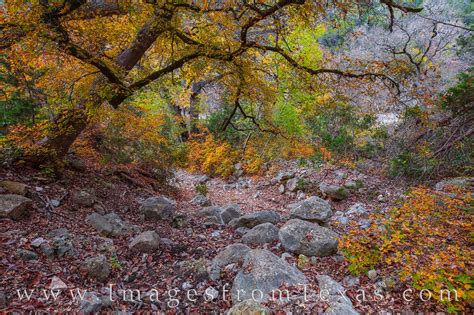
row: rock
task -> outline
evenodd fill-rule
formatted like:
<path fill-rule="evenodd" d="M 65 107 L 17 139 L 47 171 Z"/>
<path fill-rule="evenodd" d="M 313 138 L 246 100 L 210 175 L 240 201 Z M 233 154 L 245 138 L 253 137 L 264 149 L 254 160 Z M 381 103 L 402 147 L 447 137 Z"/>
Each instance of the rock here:
<path fill-rule="evenodd" d="M 244 215 L 240 217 L 233 219 L 228 224 L 234 228 L 244 227 L 251 228 L 257 225 L 264 223 L 270 223 L 277 224 L 280 220 L 280 216 L 276 211 L 263 211 Z"/>
<path fill-rule="evenodd" d="M 170 224 L 173 228 L 181 228 L 187 225 L 188 223 L 187 217 L 185 215 L 181 214 L 178 214 L 174 216 L 173 217 Z"/>
<path fill-rule="evenodd" d="M 230 204 L 223 206 L 220 216 L 224 224 L 227 224 L 232 220 L 241 216 L 240 207 L 239 205 L 235 204 Z"/>
<path fill-rule="evenodd" d="M 222 210 L 220 207 L 216 206 L 210 206 L 203 208 L 200 211 L 199 209 L 198 215 L 202 217 L 211 217 L 213 216 L 217 218 L 221 218 L 220 217 Z"/>
<path fill-rule="evenodd" d="M 266 300 L 269 293 L 279 288 L 284 284 L 295 285 L 308 283 L 308 281 L 302 272 L 277 256 L 268 250 L 256 249 L 248 252 L 245 257 L 242 269 L 237 275 L 234 280 L 231 292 L 233 304 L 235 304 L 247 299 L 252 299 L 260 302 Z"/>
<path fill-rule="evenodd" d="M 50 202 L 53 207 L 58 207 L 60 205 L 60 201 L 56 199 L 51 199 Z"/>
<path fill-rule="evenodd" d="M 97 203 L 93 205 L 93 207 L 94 211 L 102 215 L 105 215 L 107 211 L 106 211 L 105 207 Z"/>
<path fill-rule="evenodd" d="M 250 244 L 261 244 L 270 243 L 279 239 L 278 232 L 279 234 L 279 229 L 271 223 L 264 223 L 254 227 L 243 236 L 242 239 L 243 243 Z"/>
<path fill-rule="evenodd" d="M 255 301 L 251 299 L 249 299 L 241 302 L 232 306 L 227 313 L 227 315 L 269 315 L 271 314 L 270 310 L 266 307 Z"/>
<path fill-rule="evenodd" d="M 114 245 L 114 241 L 112 239 L 106 238 L 99 238 L 98 242 L 97 240 L 96 250 L 107 253 L 115 253 L 116 249 Z"/>
<path fill-rule="evenodd" d="M 95 197 L 91 194 L 85 191 L 74 191 L 72 194 L 72 201 L 76 206 L 83 207 L 91 207 L 94 205 L 95 201 Z"/>
<path fill-rule="evenodd" d="M 109 213 L 105 215 L 101 215 L 95 212 L 87 216 L 86 221 L 91 226 L 104 236 L 115 236 L 129 232 L 129 226 L 124 222 L 122 220 L 116 213 Z"/>
<path fill-rule="evenodd" d="M 142 233 L 135 237 L 131 242 L 129 246 L 130 249 L 141 252 L 152 252 L 158 249 L 160 244 L 160 238 L 156 232 L 150 230 Z"/>
<path fill-rule="evenodd" d="M 335 171 L 335 174 L 336 178 L 340 179 L 344 179 L 347 178 L 347 173 L 343 171 L 339 170 Z"/>
<path fill-rule="evenodd" d="M 53 240 L 52 244 L 53 254 L 60 258 L 63 257 L 72 257 L 77 255 L 77 252 L 73 245 L 72 241 L 67 237 L 58 237 Z M 48 252 L 47 248 L 46 249 Z"/>
<path fill-rule="evenodd" d="M 28 185 L 27 185 L 23 183 L 12 181 L 0 181 L 0 187 L 4 189 L 11 194 L 25 196 L 28 192 Z"/>
<path fill-rule="evenodd" d="M 48 238 L 70 238 L 71 236 L 69 232 L 66 228 L 57 228 L 59 229 L 55 229 L 48 232 L 48 235 L 47 233 Z"/>
<path fill-rule="evenodd" d="M 47 256 L 47 257 L 51 257 L 54 256 L 55 252 L 53 248 L 47 243 L 42 243 L 39 248 L 41 252 Z"/>
<path fill-rule="evenodd" d="M 204 223 L 203 223 L 205 227 L 219 227 L 217 226 L 222 225 L 222 220 L 215 216 L 210 216 L 205 219 Z"/>
<path fill-rule="evenodd" d="M 438 191 L 444 191 L 448 190 L 449 187 L 455 187 L 464 189 L 471 190 L 474 188 L 474 178 L 470 177 L 456 177 L 458 178 L 454 178 L 446 179 L 444 180 L 439 182 L 435 185 L 435 189 Z"/>
<path fill-rule="evenodd" d="M 100 256 L 93 257 L 86 259 L 82 268 L 86 272 L 88 277 L 93 278 L 101 282 L 106 281 L 110 274 L 110 268 L 107 259 L 104 255 L 98 255 Z"/>
<path fill-rule="evenodd" d="M 210 179 L 209 176 L 205 175 L 201 175 L 203 176 L 198 177 L 196 181 L 197 184 L 203 184 L 207 183 Z"/>
<path fill-rule="evenodd" d="M 222 232 L 220 231 L 215 231 L 211 233 L 211 237 L 216 238 L 220 237 L 220 236 Z"/>
<path fill-rule="evenodd" d="M 210 206 L 211 204 L 210 200 L 205 196 L 201 194 L 197 194 L 191 201 L 191 204 L 201 206 Z"/>
<path fill-rule="evenodd" d="M 17 252 L 18 257 L 23 260 L 29 261 L 30 260 L 37 260 L 38 258 L 37 254 L 35 252 L 27 250 L 22 249 L 18 249 Z"/>
<path fill-rule="evenodd" d="M 281 259 L 285 260 L 286 261 L 290 258 L 294 257 L 293 256 L 292 254 L 285 252 L 281 255 Z"/>
<path fill-rule="evenodd" d="M 347 225 L 349 222 L 349 218 L 343 215 L 341 217 L 340 215 L 337 219 L 339 223 L 343 225 Z"/>
<path fill-rule="evenodd" d="M 349 193 L 345 187 L 343 187 L 335 185 L 330 185 L 323 183 L 322 182 L 319 186 L 320 191 L 326 196 L 333 200 L 338 201 L 346 199 L 349 195 Z"/>
<path fill-rule="evenodd" d="M 145 215 L 145 219 L 156 220 L 167 220 L 171 219 L 175 210 L 175 206 L 173 202 L 169 199 L 165 197 L 162 196 L 158 197 L 152 197 L 148 198 L 142 203 L 140 207 L 140 211 Z"/>
<path fill-rule="evenodd" d="M 296 190 L 298 186 L 298 179 L 296 178 L 291 178 L 293 179 L 289 179 L 286 184 L 286 188 L 291 192 L 297 191 Z"/>
<path fill-rule="evenodd" d="M 201 282 L 208 279 L 209 277 L 208 269 L 209 265 L 209 261 L 203 258 L 199 258 L 201 259 L 195 260 L 183 261 L 178 264 L 178 273 L 181 277 L 185 278 L 192 277 L 195 282 Z"/>
<path fill-rule="evenodd" d="M 319 257 L 332 255 L 337 251 L 338 237 L 336 233 L 329 229 L 309 222 L 298 219 L 292 219 L 285 223 L 285 225 L 280 229 L 279 236 L 282 246 L 288 251 L 298 254 L 303 254 L 307 256 L 317 256 Z"/>
<path fill-rule="evenodd" d="M 306 198 L 306 194 L 304 192 L 300 191 L 298 191 L 297 194 L 296 198 L 299 200 L 304 200 Z"/>
<path fill-rule="evenodd" d="M 284 194 L 285 192 L 285 186 L 282 184 L 280 184 L 278 190 L 280 194 Z"/>
<path fill-rule="evenodd" d="M 316 276 L 321 294 L 322 294 L 321 298 L 325 300 L 325 302 L 330 306 L 325 310 L 324 314 L 343 315 L 347 314 L 348 315 L 358 314 L 354 309 L 351 301 L 344 292 L 345 292 L 344 288 L 337 282 L 330 277 L 326 275 L 319 275 Z"/>
<path fill-rule="evenodd" d="M 308 257 L 304 255 L 300 254 L 298 257 L 297 264 L 298 268 L 302 270 L 306 268 L 309 265 L 310 261 Z"/>
<path fill-rule="evenodd" d="M 100 312 L 104 305 L 103 301 L 96 293 L 92 292 L 86 292 L 79 306 L 81 315 L 82 314 L 95 314 Z"/>
<path fill-rule="evenodd" d="M 82 159 L 77 156 L 73 155 L 68 155 L 66 159 L 69 164 L 71 167 L 73 169 L 79 172 L 83 172 L 86 171 L 86 165 L 84 161 Z"/>
<path fill-rule="evenodd" d="M 372 222 L 370 219 L 363 219 L 359 221 L 359 227 L 364 230 L 369 228 L 371 226 Z"/>
<path fill-rule="evenodd" d="M 360 278 L 349 275 L 344 278 L 342 282 L 346 287 L 352 287 L 360 284 Z"/>
<path fill-rule="evenodd" d="M 344 303 L 340 303 L 337 302 L 330 304 L 330 306 L 325 310 L 324 315 L 359 315 L 359 313 L 350 305 Z"/>
<path fill-rule="evenodd" d="M 59 277 L 55 276 L 52 277 L 49 287 L 50 290 L 60 290 L 67 289 L 68 287 Z"/>
<path fill-rule="evenodd" d="M 236 229 L 235 232 L 239 235 L 243 236 L 245 234 L 249 231 L 250 231 L 250 229 L 246 227 L 240 227 Z"/>
<path fill-rule="evenodd" d="M 369 278 L 369 279 L 373 281 L 374 280 L 377 278 L 377 271 L 374 269 L 372 269 L 368 271 L 367 275 Z"/>
<path fill-rule="evenodd" d="M 320 292 L 324 290 L 325 295 L 332 296 L 336 296 L 339 300 L 339 298 L 343 298 L 345 297 L 340 294 L 344 292 L 344 290 L 343 286 L 336 281 L 334 280 L 330 277 L 326 275 L 320 275 L 316 276 L 318 283 Z"/>
<path fill-rule="evenodd" d="M 290 179 L 295 177 L 295 173 L 293 172 L 280 172 L 274 179 L 274 180 L 276 183 L 286 181 Z"/>
<path fill-rule="evenodd" d="M 358 183 L 354 181 L 348 181 L 344 183 L 344 187 L 348 189 L 353 190 L 360 188 Z"/>
<path fill-rule="evenodd" d="M 230 264 L 239 263 L 239 264 L 243 262 L 246 255 L 251 249 L 247 246 L 243 244 L 238 243 L 229 245 L 218 253 L 211 262 L 209 269 L 209 275 L 212 280 L 218 280 L 220 277 L 220 272 L 222 268 Z"/>
<path fill-rule="evenodd" d="M 368 210 L 361 204 L 359 203 L 355 203 L 357 204 L 352 205 L 346 212 L 345 214 L 350 216 L 351 215 L 363 215 L 368 213 Z"/>
<path fill-rule="evenodd" d="M 4 292 L 5 291 L 0 290 L 0 310 L 5 308 L 7 307 L 7 303 L 6 296 Z"/>
<path fill-rule="evenodd" d="M 0 218 L 7 218 L 15 220 L 19 219 L 26 214 L 27 210 L 32 206 L 33 202 L 31 199 L 25 197 L 20 195 L 8 194 L 0 195 Z"/>
<path fill-rule="evenodd" d="M 298 202 L 294 204 L 291 210 L 290 215 L 291 218 L 296 218 L 312 222 L 315 222 L 323 224 L 329 221 L 329 220 L 332 215 L 332 211 L 331 207 L 328 202 L 320 198 L 316 197 L 312 197 L 305 200 Z"/>
<path fill-rule="evenodd" d="M 44 238 L 40 237 L 38 237 L 31 241 L 31 246 L 34 248 L 39 248 L 43 243 L 47 242 Z"/>
<path fill-rule="evenodd" d="M 165 238 L 161 238 L 161 242 L 164 246 L 168 246 L 169 247 L 173 246 L 173 243 L 171 239 Z"/>

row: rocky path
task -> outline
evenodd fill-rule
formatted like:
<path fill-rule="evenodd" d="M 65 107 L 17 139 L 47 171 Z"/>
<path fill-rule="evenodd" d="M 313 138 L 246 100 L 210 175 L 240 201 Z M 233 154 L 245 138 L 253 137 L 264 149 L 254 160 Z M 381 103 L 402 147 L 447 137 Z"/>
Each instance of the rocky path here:
<path fill-rule="evenodd" d="M 241 177 L 231 182 L 178 172 L 174 182 L 175 191 L 154 192 L 146 187 L 106 172 L 84 171 L 69 171 L 61 181 L 48 181 L 30 174 L 19 176 L 14 172 L 2 173 L 0 201 L 5 208 L 0 223 L 0 267 L 2 271 L 0 286 L 0 308 L 10 310 L 80 310 L 85 313 L 110 310 L 134 312 L 138 310 L 208 312 L 221 313 L 232 308 L 232 314 L 241 314 L 243 310 L 261 310 L 347 314 L 363 313 L 417 307 L 417 305 L 402 305 L 401 296 L 388 292 L 382 301 L 371 300 L 375 286 L 383 288 L 385 279 L 382 271 L 373 271 L 367 276 L 354 277 L 349 274 L 346 262 L 337 249 L 337 240 L 349 227 L 362 228 L 368 225 L 370 212 L 388 208 L 404 191 L 404 187 L 394 185 L 378 175 L 328 166 L 319 170 L 288 165 L 285 172 L 277 172 L 256 178 Z M 206 183 L 208 196 L 197 195 L 195 187 Z M 370 296 L 364 302 L 357 299 L 361 289 Z M 43 295 L 52 289 L 61 290 L 55 298 Z M 86 293 L 83 299 L 72 296 L 72 292 Z M 19 297 L 18 292 L 32 294 L 29 299 Z M 238 301 L 252 298 L 263 303 Z"/>

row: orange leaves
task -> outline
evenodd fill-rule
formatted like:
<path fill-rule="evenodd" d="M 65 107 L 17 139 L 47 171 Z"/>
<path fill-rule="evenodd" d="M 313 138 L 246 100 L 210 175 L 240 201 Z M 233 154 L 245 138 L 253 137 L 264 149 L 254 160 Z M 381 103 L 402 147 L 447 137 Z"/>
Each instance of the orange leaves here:
<path fill-rule="evenodd" d="M 465 211 L 473 200 L 470 192 L 458 190 L 449 194 L 435 192 L 423 187 L 413 189 L 401 206 L 391 211 L 386 218 L 383 214 L 373 216 L 374 221 L 379 223 L 366 230 L 352 230 L 343 240 L 340 246 L 351 264 L 350 269 L 355 272 L 362 272 L 377 265 L 383 266 L 391 265 L 400 270 L 399 276 L 406 281 L 411 281 L 411 285 L 417 289 L 429 289 L 433 291 L 433 297 L 448 305 L 453 310 L 465 303 L 466 295 L 462 292 L 471 290 L 472 282 L 466 281 L 466 277 L 472 279 L 472 259 L 474 252 L 470 246 L 473 224 L 472 213 Z M 459 303 L 453 303 L 440 299 L 440 289 L 457 289 L 461 298 Z"/>
<path fill-rule="evenodd" d="M 212 134 L 208 134 L 203 141 L 193 140 L 189 142 L 188 169 L 192 172 L 202 172 L 207 174 L 228 177 L 234 172 L 234 164 L 237 163 L 237 152 L 233 150 L 230 144 L 224 141 L 215 139 Z"/>

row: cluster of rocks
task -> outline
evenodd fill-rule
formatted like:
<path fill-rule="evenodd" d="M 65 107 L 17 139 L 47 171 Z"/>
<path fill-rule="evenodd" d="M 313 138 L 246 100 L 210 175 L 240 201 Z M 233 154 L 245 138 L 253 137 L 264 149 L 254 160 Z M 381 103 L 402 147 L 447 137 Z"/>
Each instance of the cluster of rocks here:
<path fill-rule="evenodd" d="M 366 229 L 371 226 L 372 221 L 368 217 L 369 212 L 363 204 L 357 203 L 351 206 L 348 210 L 344 212 L 340 211 L 337 211 L 334 216 L 335 219 L 339 224 L 346 225 L 356 218 L 357 218 L 357 223 L 361 229 Z"/>
<path fill-rule="evenodd" d="M 208 270 L 210 279 L 214 281 L 220 279 L 220 271 L 230 269 L 237 273 L 234 279 L 231 290 L 231 294 L 233 305 L 228 314 L 237 314 L 257 312 L 261 312 L 265 314 L 270 314 L 270 311 L 259 303 L 267 301 L 274 291 L 279 289 L 284 285 L 303 285 L 310 282 L 303 273 L 297 268 L 274 254 L 270 251 L 265 249 L 252 249 L 243 244 L 237 243 L 228 246 L 219 252 L 209 264 Z M 352 305 L 351 301 L 346 297 L 341 295 L 340 292 L 345 292 L 341 285 L 328 276 L 318 276 L 318 282 L 321 290 L 327 290 L 328 295 L 327 299 L 329 307 L 326 314 L 357 314 Z"/>
<path fill-rule="evenodd" d="M 38 254 L 36 253 L 41 253 L 45 255 L 49 258 L 55 258 L 72 257 L 76 256 L 78 252 L 73 243 L 73 238 L 67 229 L 63 228 L 59 228 L 51 231 L 47 234 L 46 238 L 40 237 L 33 239 L 30 244 L 32 250 L 28 250 L 20 248 L 17 251 L 17 255 L 20 259 L 28 261 L 38 259 Z"/>

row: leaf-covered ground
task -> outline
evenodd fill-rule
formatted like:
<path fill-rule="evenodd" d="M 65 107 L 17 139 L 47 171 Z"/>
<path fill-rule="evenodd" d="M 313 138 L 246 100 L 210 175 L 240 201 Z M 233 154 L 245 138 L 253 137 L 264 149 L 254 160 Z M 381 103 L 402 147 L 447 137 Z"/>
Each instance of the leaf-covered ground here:
<path fill-rule="evenodd" d="M 183 274 L 178 266 L 180 262 L 203 258 L 210 260 L 225 246 L 238 242 L 241 237 L 230 227 L 206 227 L 197 212 L 201 207 L 193 205 L 189 202 L 195 195 L 195 185 L 200 177 L 183 171 L 178 172 L 172 187 L 160 187 L 159 191 L 153 191 L 150 180 L 132 169 L 117 173 L 90 164 L 85 172 L 66 170 L 62 178 L 58 180 L 50 180 L 29 169 L 3 169 L 0 173 L 0 179 L 19 181 L 29 185 L 30 195 L 35 202 L 29 217 L 16 221 L 0 219 L 0 267 L 1 271 L 0 286 L 6 296 L 7 310 L 14 311 L 39 310 L 52 311 L 78 310 L 78 302 L 74 302 L 65 291 L 54 300 L 44 301 L 40 290 L 49 288 L 53 277 L 59 277 L 67 286 L 68 290 L 79 288 L 107 295 L 106 287 L 112 283 L 114 289 L 138 289 L 144 292 L 154 287 L 163 293 L 162 303 L 132 302 L 117 301 L 103 310 L 165 310 L 171 313 L 185 311 L 206 313 L 211 311 L 222 312 L 231 306 L 230 300 L 207 301 L 200 295 L 211 286 L 220 291 L 227 282 L 231 287 L 235 272 L 230 271 L 219 281 L 196 279 L 195 274 Z M 307 195 L 316 194 L 317 186 L 320 182 L 342 184 L 349 180 L 360 180 L 364 186 L 350 195 L 348 199 L 338 202 L 330 201 L 334 211 L 345 210 L 355 203 L 363 203 L 369 211 L 393 206 L 407 188 L 402 183 L 391 181 L 377 173 L 377 167 L 373 165 L 360 171 L 325 166 L 318 170 L 311 168 L 299 168 L 290 162 L 279 167 L 285 170 L 294 169 L 299 176 L 304 175 Z M 303 271 L 310 281 L 309 289 L 318 290 L 316 275 L 329 275 L 344 285 L 357 311 L 361 313 L 372 313 L 383 310 L 440 311 L 440 306 L 414 298 L 412 302 L 405 302 L 402 297 L 404 285 L 385 293 L 382 301 L 377 300 L 373 293 L 374 282 L 365 275 L 359 277 L 360 284 L 349 286 L 350 274 L 347 268 L 347 263 L 341 255 L 313 259 Z M 248 213 L 271 209 L 280 213 L 283 219 L 280 227 L 289 215 L 288 205 L 296 201 L 296 194 L 279 192 L 279 185 L 271 181 L 275 174 L 268 172 L 265 176 L 250 178 L 243 177 L 232 184 L 217 178 L 208 182 L 208 196 L 212 203 L 218 205 L 237 202 L 244 213 Z M 108 212 L 115 212 L 138 231 L 155 230 L 162 237 L 171 240 L 170 244 L 162 244 L 159 250 L 151 254 L 138 254 L 127 248 L 134 233 L 113 237 L 113 249 L 103 250 L 104 238 L 86 223 L 86 216 L 96 210 L 90 207 L 77 208 L 71 201 L 71 193 L 78 190 L 88 190 L 95 194 L 97 202 Z M 47 238 L 49 231 L 64 227 L 69 231 L 77 257 L 48 258 L 40 252 L 37 260 L 25 261 L 16 254 L 18 249 L 32 250 L 31 241 L 39 237 Z M 160 193 L 176 200 L 178 220 L 171 222 L 149 222 L 141 218 L 138 210 L 140 200 Z M 107 281 L 102 283 L 87 278 L 81 268 L 85 258 L 104 253 L 111 261 L 112 271 Z M 180 305 L 176 308 L 170 308 L 167 304 L 166 290 L 191 286 L 198 291 L 198 300 L 191 304 L 183 294 L 179 295 Z M 298 306 L 295 300 L 291 305 L 271 305 L 272 310 L 322 312 L 326 306 L 322 301 L 310 301 Z M 36 289 L 30 302 L 18 300 L 17 289 Z M 348 227 L 331 220 L 330 227 L 340 234 L 344 234 Z M 284 251 L 276 242 L 265 247 L 280 256 Z M 356 296 L 361 289 L 368 293 L 366 302 L 358 302 Z M 297 257 L 293 255 L 287 260 L 291 263 L 297 263 Z M 59 207 L 52 206 L 51 200 L 59 201 Z M 358 225 L 358 218 L 354 217 L 350 224 Z M 382 275 L 391 270 L 378 270 Z"/>

